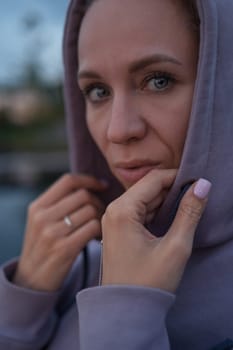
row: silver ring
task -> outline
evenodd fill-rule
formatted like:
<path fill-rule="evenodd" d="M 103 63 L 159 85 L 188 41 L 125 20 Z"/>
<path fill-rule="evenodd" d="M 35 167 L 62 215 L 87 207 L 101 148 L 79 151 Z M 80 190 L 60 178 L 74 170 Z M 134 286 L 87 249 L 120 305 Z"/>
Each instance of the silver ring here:
<path fill-rule="evenodd" d="M 65 216 L 64 219 L 65 224 L 69 227 L 69 228 L 73 226 L 73 224 L 69 216 Z"/>

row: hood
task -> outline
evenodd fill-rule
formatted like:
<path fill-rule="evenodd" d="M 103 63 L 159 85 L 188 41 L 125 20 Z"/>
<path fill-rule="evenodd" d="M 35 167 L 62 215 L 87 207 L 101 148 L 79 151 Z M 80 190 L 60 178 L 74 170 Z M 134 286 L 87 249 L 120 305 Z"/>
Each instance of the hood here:
<path fill-rule="evenodd" d="M 213 185 L 207 207 L 199 225 L 195 237 L 195 247 L 206 247 L 224 243 L 233 238 L 233 153 L 233 103 L 232 99 L 233 93 L 233 48 L 232 44 L 233 22 L 229 13 L 233 13 L 233 2 L 229 0 L 196 0 L 201 24 L 200 31 L 200 43 L 198 69 L 192 109 L 186 140 L 180 167 L 175 181 L 165 201 L 151 226 L 152 233 L 163 235 L 171 225 L 178 199 L 182 190 L 186 184 L 203 177 L 211 181 Z M 80 0 L 72 0 L 68 10 L 64 36 L 64 59 L 65 75 L 64 86 L 70 159 L 73 172 L 79 172 L 93 175 L 98 178 L 108 180 L 111 189 L 100 198 L 107 204 L 122 193 L 123 189 L 112 175 L 103 157 L 91 138 L 85 122 L 85 104 L 77 84 L 77 72 L 78 68 L 77 49 L 78 33 L 83 15 L 84 1 Z"/>

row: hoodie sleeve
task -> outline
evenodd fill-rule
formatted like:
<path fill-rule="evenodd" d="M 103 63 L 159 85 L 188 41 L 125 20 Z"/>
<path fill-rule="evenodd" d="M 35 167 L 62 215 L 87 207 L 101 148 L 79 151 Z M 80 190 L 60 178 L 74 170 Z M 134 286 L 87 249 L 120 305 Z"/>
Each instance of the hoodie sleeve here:
<path fill-rule="evenodd" d="M 11 283 L 11 280 L 18 263 L 17 259 L 8 262 L 0 267 L 0 350 L 41 350 L 51 340 L 57 329 L 58 323 L 69 308 L 71 304 L 75 299 L 75 295 L 83 288 L 85 270 L 86 272 L 84 254 L 79 254 L 72 267 L 60 291 L 55 293 L 41 292 L 23 288 Z M 86 263 L 89 267 L 88 277 L 86 281 L 88 287 L 98 284 L 98 275 L 100 259 L 100 244 L 95 241 L 89 243 L 87 248 L 90 261 Z M 77 338 L 79 337 L 77 330 Z"/>
<path fill-rule="evenodd" d="M 106 349 L 117 350 L 121 349 L 134 350 L 156 350 L 154 349 L 166 350 L 170 349 L 166 326 L 166 315 L 175 298 L 173 294 L 157 289 L 132 286 L 103 286 L 84 290 L 77 295 L 77 300 L 79 316 L 80 338 L 80 350 L 101 350 Z"/>
<path fill-rule="evenodd" d="M 11 277 L 17 265 L 17 261 L 13 261 L 2 267 L 0 271 L 0 350 L 4 350 L 8 349 L 15 350 L 39 350 L 44 346 L 50 337 L 55 327 L 57 319 L 55 312 L 55 305 L 58 299 L 58 293 L 37 292 L 19 287 L 10 282 Z"/>

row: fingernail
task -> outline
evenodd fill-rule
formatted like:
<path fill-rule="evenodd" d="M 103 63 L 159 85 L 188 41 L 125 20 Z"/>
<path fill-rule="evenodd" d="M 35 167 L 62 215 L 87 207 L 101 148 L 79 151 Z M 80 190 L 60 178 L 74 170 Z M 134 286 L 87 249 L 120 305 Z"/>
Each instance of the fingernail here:
<path fill-rule="evenodd" d="M 208 180 L 204 179 L 200 178 L 202 179 L 199 179 L 194 188 L 194 195 L 200 199 L 206 199 L 210 191 L 212 185 Z"/>

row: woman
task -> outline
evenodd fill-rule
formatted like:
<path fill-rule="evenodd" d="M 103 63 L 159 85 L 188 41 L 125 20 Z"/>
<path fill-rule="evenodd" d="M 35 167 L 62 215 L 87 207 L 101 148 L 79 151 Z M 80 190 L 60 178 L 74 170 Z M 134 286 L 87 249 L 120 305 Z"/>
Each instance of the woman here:
<path fill-rule="evenodd" d="M 70 5 L 64 39 L 65 63 L 65 89 L 72 161 L 74 170 L 83 175 L 66 175 L 30 206 L 23 251 L 19 261 L 6 264 L 2 269 L 0 283 L 0 349 L 98 349 L 190 349 L 209 349 L 219 345 L 223 349 L 231 348 L 233 343 L 224 340 L 233 337 L 233 328 L 230 309 L 233 283 L 231 277 L 233 228 L 230 209 L 232 205 L 231 167 L 233 121 L 230 104 L 232 59 L 230 42 L 233 26 L 227 14 L 233 10 L 233 4 L 228 0 L 183 1 L 179 0 L 94 0 L 86 10 L 83 1 L 73 0 Z M 95 238 L 102 236 L 102 260 L 101 245 Z"/>

